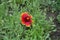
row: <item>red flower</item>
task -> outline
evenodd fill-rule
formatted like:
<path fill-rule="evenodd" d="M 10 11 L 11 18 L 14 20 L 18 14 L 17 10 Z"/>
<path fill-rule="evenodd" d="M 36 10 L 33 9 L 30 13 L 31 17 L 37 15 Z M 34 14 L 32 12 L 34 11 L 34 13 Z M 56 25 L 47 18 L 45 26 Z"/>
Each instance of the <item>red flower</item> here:
<path fill-rule="evenodd" d="M 32 16 L 27 13 L 29 12 L 25 12 L 21 14 L 21 23 L 27 27 L 30 27 L 32 23 Z"/>

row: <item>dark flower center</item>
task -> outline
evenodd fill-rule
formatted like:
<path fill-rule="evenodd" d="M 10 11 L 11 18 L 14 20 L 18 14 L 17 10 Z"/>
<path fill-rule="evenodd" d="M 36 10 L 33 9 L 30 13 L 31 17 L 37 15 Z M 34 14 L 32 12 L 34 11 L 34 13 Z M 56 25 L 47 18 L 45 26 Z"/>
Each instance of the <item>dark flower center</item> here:
<path fill-rule="evenodd" d="M 28 16 L 29 17 L 25 17 L 25 22 L 29 22 L 30 21 L 30 17 Z"/>

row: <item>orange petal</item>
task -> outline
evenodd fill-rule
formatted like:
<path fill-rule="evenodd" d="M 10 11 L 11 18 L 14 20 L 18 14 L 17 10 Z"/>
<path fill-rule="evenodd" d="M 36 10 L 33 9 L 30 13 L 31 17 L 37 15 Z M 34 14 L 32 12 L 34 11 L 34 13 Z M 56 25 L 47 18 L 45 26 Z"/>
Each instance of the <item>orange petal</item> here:
<path fill-rule="evenodd" d="M 25 14 L 27 14 L 28 16 L 28 12 L 25 12 L 21 14 L 21 16 Z"/>
<path fill-rule="evenodd" d="M 30 25 L 26 25 L 26 27 L 30 27 Z"/>
<path fill-rule="evenodd" d="M 32 18 L 31 14 L 30 17 L 31 18 Z"/>
<path fill-rule="evenodd" d="M 31 24 L 28 22 L 24 24 L 27 26 L 25 27 L 30 27 Z"/>
<path fill-rule="evenodd" d="M 26 23 L 22 22 L 23 25 L 26 25 L 24 24 Z"/>

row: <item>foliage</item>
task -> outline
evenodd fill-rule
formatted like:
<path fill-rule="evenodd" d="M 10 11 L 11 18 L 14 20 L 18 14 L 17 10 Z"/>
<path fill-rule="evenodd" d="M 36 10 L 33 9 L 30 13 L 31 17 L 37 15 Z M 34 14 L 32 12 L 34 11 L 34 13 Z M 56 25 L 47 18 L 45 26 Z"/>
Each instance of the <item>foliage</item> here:
<path fill-rule="evenodd" d="M 57 18 L 60 24 L 60 13 L 57 17 Z"/>
<path fill-rule="evenodd" d="M 51 40 L 49 36 L 50 36 L 51 31 L 53 31 L 54 27 L 55 27 L 53 22 L 53 18 L 51 16 L 48 21 L 47 19 L 46 21 L 46 15 L 47 9 L 45 12 L 44 9 L 47 8 L 45 7 L 51 5 L 53 7 L 50 9 L 56 9 L 56 10 L 60 8 L 58 8 L 59 6 L 57 8 L 53 5 L 56 5 L 50 0 L 28 0 L 30 1 L 26 0 L 21 1 L 23 0 L 1 0 L 0 3 L 0 40 L 3 40 L 1 39 L 6 40 Z M 31 27 L 32 28 L 30 28 L 27 30 L 26 30 L 24 25 L 22 25 L 20 20 L 20 16 L 22 12 L 29 12 L 33 17 L 34 22 Z M 42 7 L 43 9 L 43 10 L 41 9 Z M 56 3 L 56 2 L 55 1 L 55 3 Z M 53 4 L 52 5 L 52 3 L 53 3 Z M 41 4 L 42 4 L 42 5 L 41 6 Z M 44 5 L 43 6 L 43 4 L 44 4 Z"/>

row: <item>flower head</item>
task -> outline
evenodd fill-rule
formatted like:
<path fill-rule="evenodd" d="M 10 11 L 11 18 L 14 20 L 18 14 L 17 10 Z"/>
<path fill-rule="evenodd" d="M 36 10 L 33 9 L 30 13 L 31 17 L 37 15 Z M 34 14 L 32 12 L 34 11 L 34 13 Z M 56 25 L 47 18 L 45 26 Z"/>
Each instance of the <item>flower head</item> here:
<path fill-rule="evenodd" d="M 32 16 L 27 13 L 29 12 L 25 12 L 21 14 L 21 23 L 27 27 L 30 27 L 32 23 Z"/>

